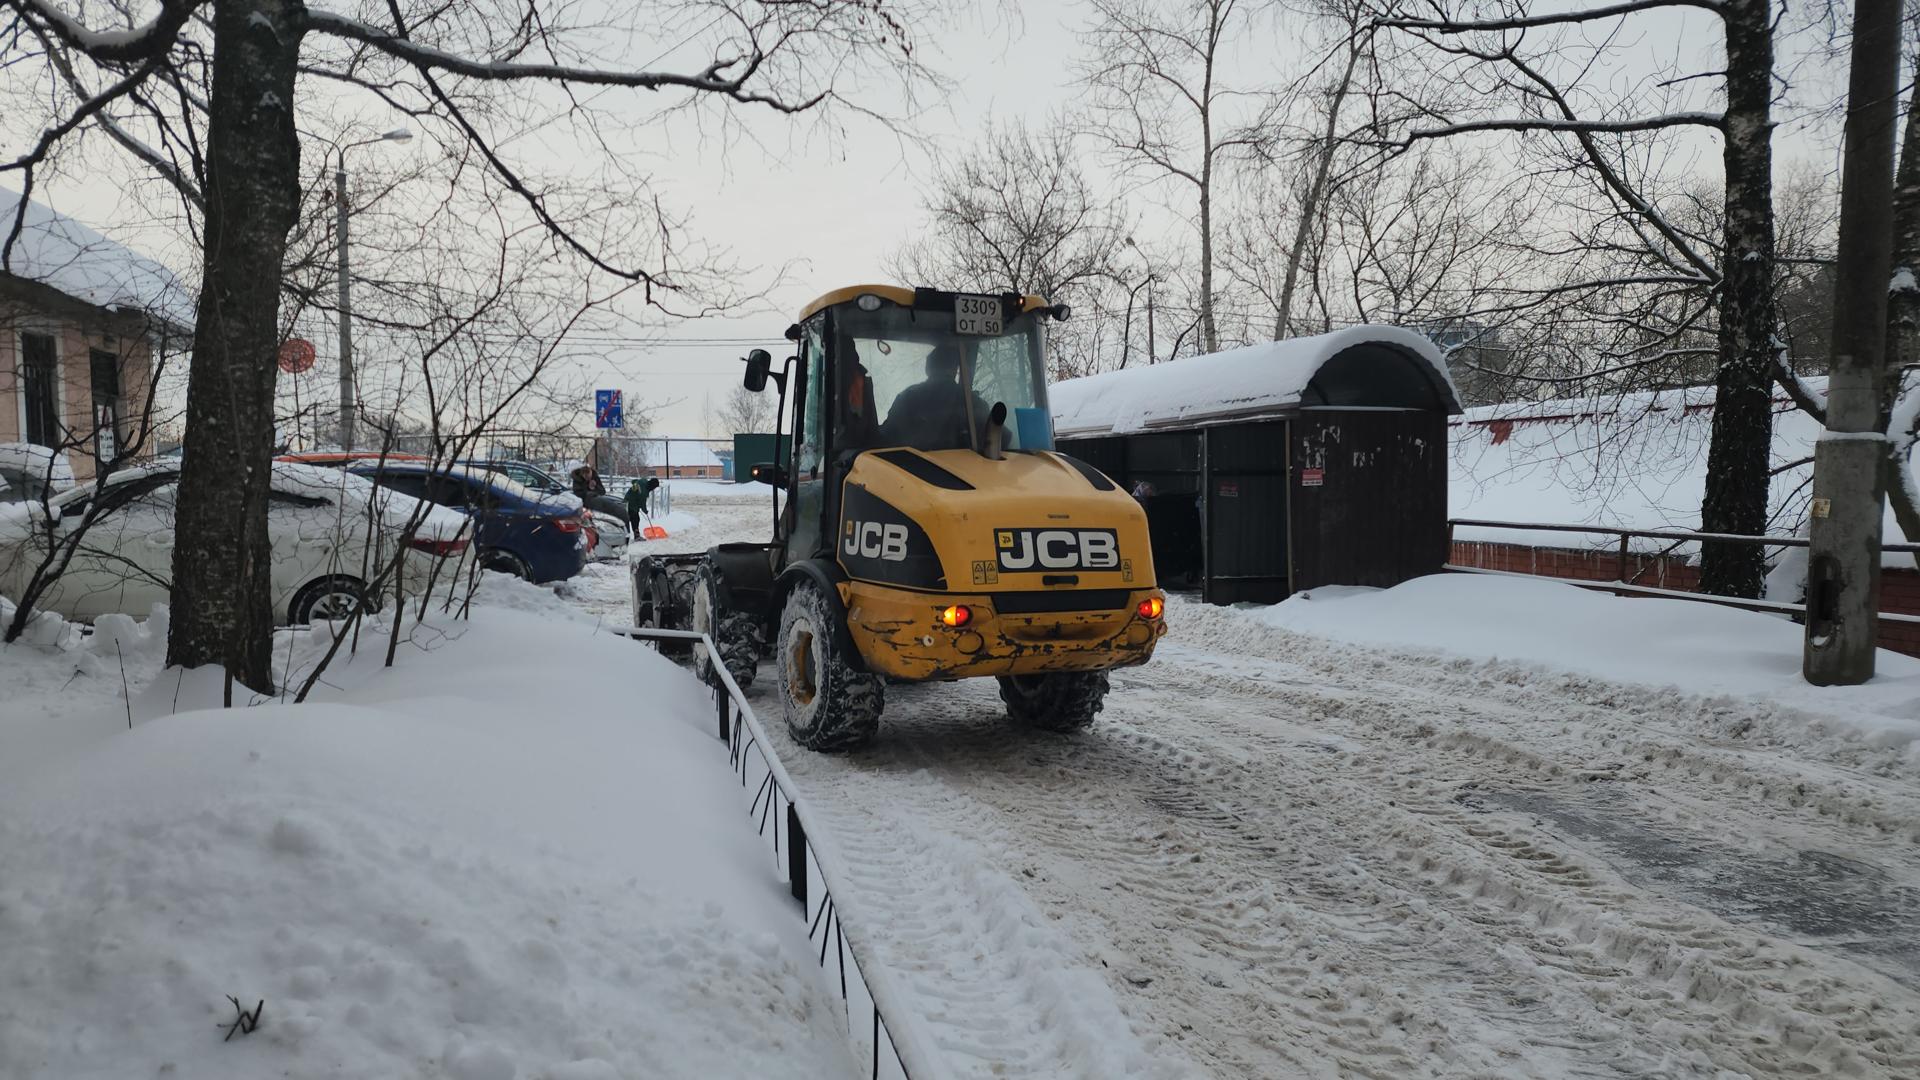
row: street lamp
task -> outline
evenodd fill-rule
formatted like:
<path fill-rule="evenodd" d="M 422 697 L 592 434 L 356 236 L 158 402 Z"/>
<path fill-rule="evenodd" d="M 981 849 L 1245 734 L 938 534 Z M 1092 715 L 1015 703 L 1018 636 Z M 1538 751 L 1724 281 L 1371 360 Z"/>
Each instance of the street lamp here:
<path fill-rule="evenodd" d="M 1133 249 L 1141 258 L 1147 269 L 1147 324 L 1149 364 L 1156 363 L 1154 320 L 1154 298 L 1153 285 L 1155 278 L 1151 265 L 1143 251 L 1138 246 L 1130 235 L 1125 238 L 1125 246 Z M 1130 292 L 1129 303 L 1129 325 L 1132 297 Z M 1136 285 L 1134 293 L 1139 289 Z"/>
<path fill-rule="evenodd" d="M 349 149 L 382 141 L 403 142 L 412 139 L 412 133 L 407 128 L 396 128 L 377 136 L 344 145 L 339 149 L 335 174 L 338 245 L 338 298 L 340 378 L 340 443 L 343 450 L 353 449 L 355 434 L 354 403 L 355 397 L 352 352 L 349 262 L 349 215 L 344 153 Z"/>

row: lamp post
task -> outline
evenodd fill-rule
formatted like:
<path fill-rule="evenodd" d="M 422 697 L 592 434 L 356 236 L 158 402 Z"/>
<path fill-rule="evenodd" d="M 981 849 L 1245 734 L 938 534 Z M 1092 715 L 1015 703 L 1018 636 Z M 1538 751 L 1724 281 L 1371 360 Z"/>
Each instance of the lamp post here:
<path fill-rule="evenodd" d="M 1155 342 L 1154 307 L 1154 292 L 1153 287 L 1156 277 L 1144 253 L 1137 245 L 1132 237 L 1125 237 L 1125 245 L 1135 251 L 1141 258 L 1147 269 L 1147 326 L 1149 365 L 1157 362 Z"/>
<path fill-rule="evenodd" d="M 339 149 L 335 174 L 338 247 L 339 391 L 339 439 L 342 450 L 352 450 L 355 441 L 354 393 L 354 372 L 352 354 L 350 283 L 349 270 L 349 214 L 345 166 L 345 154 L 348 149 L 383 141 L 403 142 L 411 139 L 412 133 L 407 128 L 398 128 L 374 137 L 347 144 Z"/>

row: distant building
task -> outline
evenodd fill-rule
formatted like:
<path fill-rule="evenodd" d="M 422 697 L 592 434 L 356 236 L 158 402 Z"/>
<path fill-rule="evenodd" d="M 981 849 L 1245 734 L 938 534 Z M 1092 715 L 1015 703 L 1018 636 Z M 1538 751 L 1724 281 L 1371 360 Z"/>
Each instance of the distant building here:
<path fill-rule="evenodd" d="M 28 200 L 23 229 L 6 268 L 0 270 L 0 443 L 27 443 L 65 454 L 78 482 L 91 478 L 102 461 L 143 456 L 151 447 L 149 406 L 156 354 L 177 360 L 190 348 L 193 317 L 192 295 L 167 269 L 74 220 Z M 0 229 L 10 225 L 21 200 L 17 193 L 0 187 Z"/>
<path fill-rule="evenodd" d="M 728 458 L 732 448 L 691 436 L 638 436 L 630 438 L 601 436 L 597 441 L 596 454 L 603 464 L 600 470 L 605 475 L 724 480 L 729 476 Z"/>

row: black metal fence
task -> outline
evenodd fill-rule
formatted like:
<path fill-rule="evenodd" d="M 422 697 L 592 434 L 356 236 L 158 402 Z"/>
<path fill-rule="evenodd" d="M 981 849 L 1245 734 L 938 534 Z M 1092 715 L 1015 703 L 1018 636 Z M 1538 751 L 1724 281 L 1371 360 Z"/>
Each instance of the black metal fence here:
<path fill-rule="evenodd" d="M 857 913 L 849 920 L 848 865 L 780 761 L 739 687 L 722 665 L 714 665 L 720 684 L 714 688 L 717 735 L 728 745 L 730 766 L 744 790 L 753 791 L 748 814 L 772 849 L 777 869 L 802 907 L 810 943 L 818 939 L 818 963 L 833 975 L 844 1005 L 849 1044 L 866 1054 L 869 1078 L 899 1077 L 903 1080 L 943 1080 L 947 1075 L 932 1038 L 924 1031 L 907 995 L 883 968 L 862 965 L 860 957 L 871 953 L 860 941 L 859 927 L 865 925 Z M 717 652 L 711 639 L 701 633 L 626 626 L 611 632 L 657 644 L 663 641 L 698 642 Z"/>

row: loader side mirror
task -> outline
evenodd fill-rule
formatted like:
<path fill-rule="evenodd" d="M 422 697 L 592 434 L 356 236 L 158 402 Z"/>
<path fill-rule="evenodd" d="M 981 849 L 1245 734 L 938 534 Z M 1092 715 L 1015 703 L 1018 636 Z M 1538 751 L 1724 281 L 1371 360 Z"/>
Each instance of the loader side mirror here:
<path fill-rule="evenodd" d="M 758 392 L 763 391 L 768 381 L 772 358 L 766 349 L 754 349 L 744 359 L 746 366 L 742 385 L 749 391 Z"/>
<path fill-rule="evenodd" d="M 777 488 L 786 488 L 788 481 L 787 471 L 777 464 L 765 463 L 758 463 L 751 467 L 750 475 L 753 481 L 768 484 Z"/>

